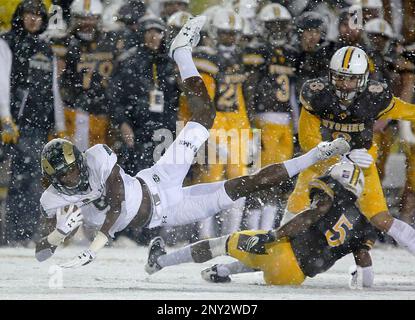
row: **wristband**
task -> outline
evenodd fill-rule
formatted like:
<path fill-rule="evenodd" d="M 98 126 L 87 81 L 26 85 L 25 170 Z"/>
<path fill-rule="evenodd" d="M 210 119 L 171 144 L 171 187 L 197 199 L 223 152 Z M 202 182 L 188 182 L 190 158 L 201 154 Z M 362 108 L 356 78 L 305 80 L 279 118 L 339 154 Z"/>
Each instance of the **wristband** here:
<path fill-rule="evenodd" d="M 50 244 L 55 246 L 59 246 L 60 243 L 64 240 L 66 236 L 60 232 L 56 229 L 52 232 L 52 233 L 47 236 L 47 240 Z"/>
<path fill-rule="evenodd" d="M 90 246 L 89 249 L 93 251 L 93 252 L 97 252 L 104 247 L 107 243 L 109 239 L 108 238 L 103 232 L 99 231 L 98 232 L 96 236 Z"/>

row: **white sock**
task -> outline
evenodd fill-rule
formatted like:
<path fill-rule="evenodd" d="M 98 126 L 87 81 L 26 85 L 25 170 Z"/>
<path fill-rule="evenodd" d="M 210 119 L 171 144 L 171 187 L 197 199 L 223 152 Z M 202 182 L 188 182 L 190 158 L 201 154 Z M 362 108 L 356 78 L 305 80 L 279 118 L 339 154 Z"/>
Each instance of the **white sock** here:
<path fill-rule="evenodd" d="M 260 229 L 263 230 L 268 230 L 273 229 L 275 219 L 276 211 L 277 213 L 277 208 L 274 206 L 269 205 L 265 205 L 262 211 Z"/>
<path fill-rule="evenodd" d="M 253 272 L 257 271 L 253 269 L 248 267 L 241 262 L 240 261 L 236 261 L 231 263 L 225 264 L 219 264 L 217 265 L 218 275 L 222 277 L 224 277 L 228 276 L 232 274 L 245 273 L 249 272 Z"/>
<path fill-rule="evenodd" d="M 174 59 L 178 66 L 180 74 L 182 81 L 183 81 L 188 78 L 193 77 L 200 77 L 200 75 L 193 61 L 191 48 L 187 47 L 182 47 L 184 48 L 179 48 L 175 50 L 174 55 Z"/>
<path fill-rule="evenodd" d="M 305 169 L 311 166 L 320 160 L 318 158 L 317 156 L 318 152 L 317 146 L 305 154 L 301 156 L 285 161 L 283 163 L 285 167 L 290 178 L 296 175 Z"/>
<path fill-rule="evenodd" d="M 186 246 L 170 253 L 165 254 L 158 257 L 157 262 L 162 268 L 169 266 L 176 265 L 183 263 L 194 262 L 191 252 L 191 246 Z"/>
<path fill-rule="evenodd" d="M 405 248 L 413 254 L 415 254 L 415 229 L 406 223 L 398 219 L 394 219 L 394 220 L 387 234 L 391 236 L 397 241 L 399 245 Z"/>
<path fill-rule="evenodd" d="M 258 230 L 259 228 L 259 223 L 261 214 L 261 210 L 259 209 L 250 209 L 247 214 L 247 229 L 250 230 Z"/>

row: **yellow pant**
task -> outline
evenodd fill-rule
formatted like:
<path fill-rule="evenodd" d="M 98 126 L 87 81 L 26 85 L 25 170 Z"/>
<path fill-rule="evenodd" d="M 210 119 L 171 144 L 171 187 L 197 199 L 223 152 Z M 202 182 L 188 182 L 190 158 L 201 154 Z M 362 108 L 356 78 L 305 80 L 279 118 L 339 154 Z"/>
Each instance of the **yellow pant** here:
<path fill-rule="evenodd" d="M 275 163 L 279 163 L 291 159 L 293 155 L 293 134 L 291 125 L 285 125 L 277 124 L 261 120 L 255 120 L 255 127 L 261 130 L 261 142 L 262 146 L 261 155 L 261 166 L 263 167 Z"/>
<path fill-rule="evenodd" d="M 223 180 L 225 178 L 229 179 L 248 174 L 247 166 L 248 142 L 246 139 L 250 139 L 250 134 L 242 134 L 242 129 L 248 130 L 245 133 L 250 131 L 250 125 L 247 117 L 245 113 L 223 112 L 217 112 L 216 117 L 211 132 L 211 137 L 218 133 L 222 130 L 227 133 L 232 132 L 236 134 L 237 138 L 228 138 L 226 144 L 221 147 L 226 149 L 228 154 L 226 163 L 220 163 L 220 157 L 214 157 L 215 160 L 209 159 L 209 155 L 217 155 L 217 150 L 210 145 L 208 147 L 207 164 L 204 169 L 199 181 L 204 183 Z M 219 144 L 221 139 L 216 139 L 217 147 Z"/>
<path fill-rule="evenodd" d="M 89 115 L 89 146 L 92 146 L 96 144 L 108 144 L 109 120 L 108 116 L 104 115 Z M 76 112 L 74 109 L 66 108 L 64 109 L 65 119 L 65 123 L 68 136 L 72 139 L 74 137 L 76 128 Z"/>
<path fill-rule="evenodd" d="M 280 240 L 266 245 L 267 254 L 259 255 L 248 253 L 237 248 L 240 236 L 250 236 L 261 232 L 263 231 L 243 231 L 232 234 L 229 239 L 227 249 L 228 255 L 237 259 L 249 267 L 263 271 L 264 281 L 269 285 L 299 285 L 303 283 L 305 279 L 305 277 L 296 259 L 289 241 L 285 239 Z"/>
<path fill-rule="evenodd" d="M 380 179 L 383 180 L 385 172 L 386 161 L 388 157 L 391 152 L 391 148 L 394 142 L 394 138 L 393 129 L 389 125 L 384 132 L 378 132 L 374 134 L 373 140 L 378 147 L 378 155 L 377 166 L 379 171 Z"/>
<path fill-rule="evenodd" d="M 388 211 L 379 176 L 375 163 L 377 158 L 377 147 L 375 143 L 369 151 L 374 159 L 374 163 L 369 168 L 364 170 L 365 184 L 363 192 L 358 201 L 361 211 L 369 220 L 380 212 Z M 339 159 L 334 158 L 316 164 L 302 172 L 298 178 L 295 189 L 288 199 L 287 210 L 293 213 L 298 213 L 306 209 L 310 205 L 309 192 L 309 182 L 313 179 L 324 174 L 330 166 L 337 162 Z"/>

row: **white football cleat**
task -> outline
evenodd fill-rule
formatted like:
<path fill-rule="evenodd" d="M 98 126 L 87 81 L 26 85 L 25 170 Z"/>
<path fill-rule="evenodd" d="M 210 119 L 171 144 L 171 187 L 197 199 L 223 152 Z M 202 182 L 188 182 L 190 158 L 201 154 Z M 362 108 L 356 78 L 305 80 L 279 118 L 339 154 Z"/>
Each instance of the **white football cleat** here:
<path fill-rule="evenodd" d="M 350 146 L 348 142 L 343 138 L 338 138 L 330 142 L 322 142 L 317 145 L 318 152 L 317 156 L 319 160 L 325 160 L 333 156 L 337 155 L 341 155 L 346 153 L 350 151 Z"/>
<path fill-rule="evenodd" d="M 191 51 L 193 46 L 194 48 L 198 43 L 200 39 L 200 31 L 207 20 L 207 16 L 198 16 L 189 19 L 177 35 L 173 40 L 170 46 L 169 52 L 169 56 L 174 59 L 174 53 L 176 49 L 184 47 L 189 47 Z"/>
<path fill-rule="evenodd" d="M 150 275 L 162 269 L 162 268 L 157 262 L 158 257 L 159 257 L 166 254 L 165 248 L 165 244 L 164 240 L 160 237 L 155 237 L 150 243 L 147 263 L 145 266 L 145 271 Z"/>

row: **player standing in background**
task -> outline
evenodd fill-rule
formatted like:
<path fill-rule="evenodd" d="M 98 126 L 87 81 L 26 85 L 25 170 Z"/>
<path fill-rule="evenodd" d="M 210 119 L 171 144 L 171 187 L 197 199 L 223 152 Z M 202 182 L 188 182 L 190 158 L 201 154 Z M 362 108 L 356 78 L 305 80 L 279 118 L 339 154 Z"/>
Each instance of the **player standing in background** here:
<path fill-rule="evenodd" d="M 334 43 L 327 41 L 327 27 L 326 22 L 323 16 L 316 12 L 304 12 L 296 21 L 296 30 L 297 40 L 295 43 L 295 47 L 298 52 L 298 68 L 296 71 L 296 81 L 295 85 L 296 89 L 295 93 L 297 98 L 299 96 L 302 86 L 307 80 L 324 76 L 329 65 Z"/>
<path fill-rule="evenodd" d="M 61 77 L 61 90 L 62 98 L 65 104 L 65 115 L 68 134 L 78 147 L 83 150 L 97 143 L 110 143 L 108 133 L 110 128 L 109 109 L 109 101 L 106 95 L 107 86 L 114 69 L 114 63 L 119 52 L 123 48 L 117 48 L 117 43 L 113 42 L 111 35 L 103 32 L 102 27 L 102 18 L 103 8 L 100 0 L 74 0 L 71 6 L 70 32 L 72 36 L 70 40 L 65 59 L 65 69 Z"/>
<path fill-rule="evenodd" d="M 213 127 L 217 135 L 212 135 L 208 145 L 206 155 L 218 155 L 216 162 L 209 160 L 202 170 L 200 182 L 210 182 L 233 178 L 247 174 L 248 154 L 248 147 L 250 135 L 250 126 L 245 103 L 244 86 L 245 76 L 243 62 L 243 52 L 237 43 L 242 33 L 243 19 L 231 9 L 222 8 L 215 11 L 212 17 L 212 33 L 216 39 L 215 54 L 210 57 L 210 61 L 218 67 L 212 69 L 213 73 L 217 70 L 213 78 L 214 82 L 207 84 L 208 90 L 212 90 L 214 94 L 213 98 L 217 113 Z M 220 218 L 221 234 L 228 234 L 239 229 L 242 218 L 244 204 L 242 200 L 237 206 L 226 213 L 226 219 Z M 215 232 L 214 217 L 208 221 L 204 221 L 201 230 L 201 237 L 211 237 Z M 196 64 L 201 63 L 197 59 Z"/>
<path fill-rule="evenodd" d="M 399 57 L 395 46 L 392 41 L 394 37 L 391 26 L 384 20 L 380 18 L 376 18 L 366 22 L 364 27 L 367 52 L 369 60 L 369 66 L 370 78 L 377 81 L 386 83 L 396 95 L 399 95 L 400 71 L 397 66 Z M 385 167 L 386 161 L 398 132 L 398 126 L 396 121 L 383 120 L 379 120 L 375 122 L 373 139 L 378 148 L 378 156 L 377 165 L 379 172 L 380 179 L 382 182 L 385 174 Z"/>
<path fill-rule="evenodd" d="M 114 121 L 120 128 L 123 143 L 128 149 L 125 153 L 129 156 L 124 159 L 123 167 L 129 173 L 134 173 L 144 168 L 152 166 L 158 159 L 155 155 L 157 145 L 161 142 L 162 137 L 156 137 L 156 132 L 166 128 L 170 132 L 175 132 L 178 97 L 178 91 L 175 79 L 174 65 L 168 56 L 165 37 L 166 27 L 162 19 L 151 16 L 147 16 L 140 19 L 143 45 L 138 48 L 135 53 L 121 63 L 116 73 L 112 78 L 108 90 L 108 96 L 111 101 L 111 114 Z"/>
<path fill-rule="evenodd" d="M 286 8 L 278 4 L 268 4 L 262 8 L 257 17 L 263 28 L 262 45 L 257 47 L 247 47 L 244 56 L 244 62 L 248 76 L 245 86 L 251 88 L 252 93 L 249 97 L 247 110 L 251 121 L 252 127 L 261 132 L 261 168 L 272 163 L 281 162 L 292 158 L 294 149 L 293 140 L 293 119 L 291 103 L 293 85 L 297 64 L 297 52 L 288 43 L 290 33 L 292 28 L 291 22 L 292 16 Z M 281 218 L 284 205 L 281 189 L 279 193 L 273 188 L 257 194 L 250 195 L 247 200 L 247 229 L 270 229 L 274 227 L 275 220 Z M 276 216 L 277 212 L 281 213 Z"/>
<path fill-rule="evenodd" d="M 40 38 L 40 34 L 46 30 L 48 23 L 48 15 L 45 7 L 40 0 L 25 0 L 18 5 L 13 15 L 11 30 L 0 37 L 0 64 L 2 68 L 0 83 L 0 115 L 2 148 L 11 158 L 11 178 L 6 205 L 6 238 L 12 243 L 20 243 L 24 244 L 34 236 L 36 231 L 36 222 L 40 214 L 37 203 L 42 191 L 40 183 L 41 177 L 39 153 L 48 139 L 49 134 L 63 136 L 65 129 L 62 106 L 60 100 L 57 83 L 57 63 L 49 44 Z"/>

